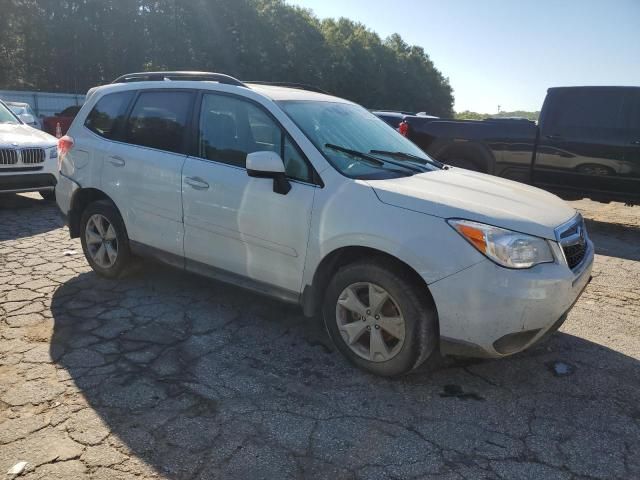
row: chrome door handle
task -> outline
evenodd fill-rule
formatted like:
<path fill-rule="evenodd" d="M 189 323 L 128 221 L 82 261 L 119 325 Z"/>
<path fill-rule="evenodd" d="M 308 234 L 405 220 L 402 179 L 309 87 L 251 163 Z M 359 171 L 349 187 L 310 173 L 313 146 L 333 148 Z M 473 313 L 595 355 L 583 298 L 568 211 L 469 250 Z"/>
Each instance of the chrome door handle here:
<path fill-rule="evenodd" d="M 635 140 L 630 142 L 632 143 L 630 144 L 636 145 L 640 145 L 640 140 Z"/>
<path fill-rule="evenodd" d="M 110 156 L 108 160 L 112 165 L 117 167 L 121 167 L 125 166 L 125 161 L 122 157 L 118 156 Z"/>
<path fill-rule="evenodd" d="M 205 190 L 209 188 L 209 184 L 205 181 L 199 177 L 186 177 L 185 179 L 185 183 L 189 185 L 193 188 L 199 190 Z"/>

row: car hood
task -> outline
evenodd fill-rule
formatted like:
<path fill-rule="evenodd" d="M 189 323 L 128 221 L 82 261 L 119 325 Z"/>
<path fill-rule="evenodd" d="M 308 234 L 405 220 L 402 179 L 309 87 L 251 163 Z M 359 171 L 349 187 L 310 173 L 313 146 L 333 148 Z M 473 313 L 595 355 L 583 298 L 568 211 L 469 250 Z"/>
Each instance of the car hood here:
<path fill-rule="evenodd" d="M 26 125 L 0 124 L 0 147 L 17 147 L 36 146 L 49 147 L 57 145 L 57 139 L 49 134 Z"/>
<path fill-rule="evenodd" d="M 577 213 L 568 204 L 556 196 L 535 187 L 497 177 L 458 168 L 449 168 L 402 178 L 381 180 L 367 180 L 369 184 L 383 203 L 443 218 L 461 218 L 480 222 L 549 239 L 555 239 L 554 229 L 572 218 Z"/>

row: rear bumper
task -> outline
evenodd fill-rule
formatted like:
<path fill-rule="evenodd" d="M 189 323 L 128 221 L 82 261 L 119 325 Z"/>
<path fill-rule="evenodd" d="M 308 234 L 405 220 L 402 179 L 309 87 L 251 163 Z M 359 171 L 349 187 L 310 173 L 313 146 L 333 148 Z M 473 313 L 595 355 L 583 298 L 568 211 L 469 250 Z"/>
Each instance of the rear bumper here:
<path fill-rule="evenodd" d="M 6 193 L 15 192 L 25 192 L 45 190 L 53 190 L 58 182 L 54 174 L 48 173 L 18 173 L 6 175 L 0 175 L 0 192 Z"/>
<path fill-rule="evenodd" d="M 488 261 L 477 264 L 461 272 L 429 285 L 437 307 L 440 324 L 442 354 L 498 358 L 522 351 L 558 329 L 590 280 L 594 254 L 593 245 L 589 241 L 589 250 L 581 266 L 574 273 L 564 264 L 545 264 L 523 271 L 504 269 Z"/>

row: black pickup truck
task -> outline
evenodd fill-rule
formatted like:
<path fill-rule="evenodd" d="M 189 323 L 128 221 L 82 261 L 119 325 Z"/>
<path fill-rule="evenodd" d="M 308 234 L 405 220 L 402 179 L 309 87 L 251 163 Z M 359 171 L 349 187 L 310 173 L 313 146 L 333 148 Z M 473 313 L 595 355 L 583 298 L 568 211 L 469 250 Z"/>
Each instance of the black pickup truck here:
<path fill-rule="evenodd" d="M 431 156 L 446 163 L 535 185 L 559 194 L 567 199 L 590 198 L 600 201 L 619 201 L 629 203 L 640 203 L 640 87 L 561 87 L 549 89 L 537 123 L 523 119 L 451 120 L 408 114 L 401 112 L 372 112 L 410 139 Z"/>

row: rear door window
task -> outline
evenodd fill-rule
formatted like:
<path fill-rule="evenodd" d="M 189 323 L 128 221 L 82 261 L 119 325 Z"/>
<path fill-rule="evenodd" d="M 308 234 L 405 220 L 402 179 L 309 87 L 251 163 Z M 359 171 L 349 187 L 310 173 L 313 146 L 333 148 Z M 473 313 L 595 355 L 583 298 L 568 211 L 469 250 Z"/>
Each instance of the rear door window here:
<path fill-rule="evenodd" d="M 85 126 L 94 133 L 105 138 L 115 140 L 121 132 L 127 108 L 133 96 L 134 92 L 128 91 L 118 93 L 108 94 L 101 98 L 90 112 L 85 122 Z"/>
<path fill-rule="evenodd" d="M 186 141 L 187 125 L 191 110 L 193 94 L 189 92 L 179 91 L 150 91 L 141 93 L 138 97 L 126 124 L 125 133 L 126 142 L 137 145 L 175 153 L 186 153 Z"/>

